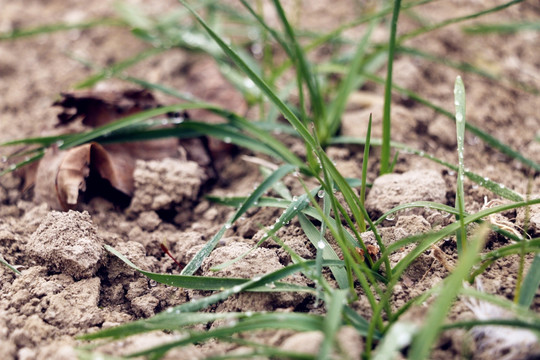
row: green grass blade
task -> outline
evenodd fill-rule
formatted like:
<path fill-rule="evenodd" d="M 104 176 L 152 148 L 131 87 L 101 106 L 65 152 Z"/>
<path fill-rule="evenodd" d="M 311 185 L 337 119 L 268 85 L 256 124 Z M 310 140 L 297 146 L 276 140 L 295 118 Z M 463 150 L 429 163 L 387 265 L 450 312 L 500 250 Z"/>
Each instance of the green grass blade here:
<path fill-rule="evenodd" d="M 418 331 L 419 326 L 411 322 L 397 322 L 392 325 L 376 349 L 376 353 L 371 360 L 383 360 L 399 358 L 399 351 L 409 345 L 413 338 L 413 337 Z"/>
<path fill-rule="evenodd" d="M 348 72 L 343 77 L 343 79 L 338 88 L 334 101 L 329 105 L 328 114 L 326 122 L 329 128 L 328 132 L 328 136 L 333 136 L 337 131 L 341 123 L 341 119 L 347 103 L 348 98 L 351 92 L 355 90 L 359 71 L 361 65 L 365 55 L 373 29 L 377 23 L 373 20 L 358 44 L 352 60 L 348 66 Z"/>
<path fill-rule="evenodd" d="M 480 227 L 467 248 L 463 249 L 463 252 L 455 269 L 450 276 L 446 279 L 443 287 L 435 302 L 430 308 L 427 319 L 426 319 L 422 328 L 414 339 L 409 354 L 410 358 L 419 360 L 428 358 L 431 349 L 440 331 L 448 311 L 455 298 L 459 292 L 463 282 L 467 277 L 477 258 L 477 256 L 482 247 L 489 228 L 485 225 Z"/>
<path fill-rule="evenodd" d="M 467 244 L 466 233 L 466 228 L 464 222 L 465 213 L 464 194 L 463 184 L 464 176 L 464 147 L 465 127 L 466 121 L 465 117 L 466 107 L 465 90 L 463 82 L 460 76 L 458 76 L 455 82 L 454 93 L 456 113 L 455 117 L 456 119 L 457 144 L 458 160 L 458 170 L 456 196 L 456 207 L 459 214 L 458 219 L 460 223 L 460 230 L 457 234 L 457 243 L 458 253 L 461 253 L 465 249 Z"/>
<path fill-rule="evenodd" d="M 398 42 L 401 43 L 407 40 L 422 34 L 438 29 L 442 28 L 449 25 L 480 17 L 481 16 L 500 11 L 504 9 L 524 1 L 525 0 L 513 0 L 475 13 L 446 20 L 439 23 L 420 28 L 412 31 L 399 37 Z"/>
<path fill-rule="evenodd" d="M 268 313 L 254 315 L 248 318 L 242 319 L 232 326 L 223 326 L 211 331 L 188 333 L 187 336 L 179 340 L 161 345 L 128 355 L 132 357 L 147 356 L 155 354 L 161 356 L 173 348 L 190 344 L 203 342 L 210 339 L 214 339 L 227 338 L 235 334 L 245 332 L 251 332 L 263 329 L 286 329 L 296 331 L 316 331 L 321 329 L 323 319 L 319 316 L 296 313 Z"/>
<path fill-rule="evenodd" d="M 101 26 L 123 26 L 126 24 L 118 19 L 110 18 L 102 18 L 100 19 L 96 19 L 81 23 L 69 24 L 64 23 L 50 24 L 45 25 L 32 28 L 20 29 L 15 29 L 9 32 L 0 33 L 0 41 L 13 40 L 24 37 L 28 37 L 61 31 L 66 31 L 76 29 L 86 29 Z"/>
<path fill-rule="evenodd" d="M 334 260 L 339 260 L 338 256 L 330 245 L 324 237 L 321 237 L 319 232 L 315 226 L 308 220 L 306 216 L 302 214 L 298 214 L 298 219 L 303 230 L 305 234 L 308 238 L 315 248 L 319 248 L 318 243 L 320 241 L 322 241 L 324 245 L 322 252 L 323 259 Z M 340 288 L 345 290 L 348 286 L 348 280 L 346 272 L 344 268 L 335 266 L 337 267 L 329 267 Z"/>
<path fill-rule="evenodd" d="M 363 207 L 364 206 L 366 197 L 367 180 L 368 164 L 369 160 L 370 144 L 371 139 L 372 119 L 372 114 L 370 113 L 368 124 L 367 132 L 365 140 L 364 151 L 362 163 L 362 176 L 360 194 L 360 201 Z M 365 220 L 362 213 L 361 220 L 359 224 L 361 233 L 366 231 Z"/>
<path fill-rule="evenodd" d="M 466 123 L 466 130 L 477 136 L 490 146 L 500 151 L 504 154 L 519 161 L 524 164 L 530 167 L 536 171 L 540 171 L 540 164 L 536 163 L 535 161 L 524 156 L 519 152 L 511 148 L 511 147 L 475 126 L 469 123 Z M 405 95 L 414 100 L 453 120 L 455 119 L 454 114 L 434 104 L 412 91 L 393 84 L 393 89 L 400 93 Z M 364 71 L 363 75 L 367 78 L 377 83 L 384 84 L 384 80 L 375 75 L 366 73 Z"/>
<path fill-rule="evenodd" d="M 216 42 L 220 47 L 231 59 L 255 84 L 280 110 L 284 116 L 298 132 L 307 144 L 313 148 L 317 147 L 317 142 L 309 132 L 305 125 L 303 124 L 291 110 L 270 88 L 238 55 L 238 54 L 231 49 L 219 35 L 215 33 L 203 19 L 187 4 L 185 0 L 179 0 L 193 15 L 196 19 Z"/>
<path fill-rule="evenodd" d="M 147 277 L 159 283 L 176 287 L 201 290 L 221 290 L 226 289 L 246 283 L 249 279 L 234 278 L 202 277 L 198 276 L 180 275 L 162 274 L 149 272 L 141 269 L 134 264 L 122 254 L 111 246 L 105 245 L 105 249 L 116 256 L 126 264 Z M 264 285 L 249 289 L 248 291 L 261 292 L 288 291 L 313 292 L 312 288 L 283 283 L 275 283 L 275 287 L 270 288 Z"/>
<path fill-rule="evenodd" d="M 390 152 L 391 130 L 391 102 L 392 82 L 393 64 L 396 41 L 397 23 L 400 11 L 401 4 L 401 0 L 395 0 L 392 19 L 391 21 L 390 38 L 388 42 L 388 53 L 387 72 L 385 84 L 385 89 L 382 130 L 383 132 L 381 152 L 381 161 L 380 174 L 382 175 L 389 172 L 388 168 L 390 165 Z"/>
<path fill-rule="evenodd" d="M 103 69 L 97 73 L 76 84 L 74 89 L 79 89 L 88 88 L 93 86 L 104 79 L 112 77 L 119 73 L 136 64 L 148 58 L 158 54 L 165 51 L 167 49 L 157 48 L 150 48 L 152 49 L 145 50 L 127 59 L 117 63 L 109 67 Z"/>
<path fill-rule="evenodd" d="M 486 177 L 483 177 L 470 171 L 465 171 L 464 173 L 469 179 L 491 191 L 495 194 L 507 199 L 514 201 L 523 201 L 523 197 L 519 194 L 508 188 L 502 184 L 493 181 Z M 415 149 L 404 144 L 396 142 L 391 142 L 392 147 L 403 150 L 403 152 L 420 156 L 435 162 L 457 172 L 458 167 L 452 164 L 448 163 L 420 150 Z M 335 137 L 332 142 L 334 144 L 365 144 L 365 138 L 347 137 Z M 382 142 L 380 139 L 371 138 L 371 145 L 380 146 Z"/>
<path fill-rule="evenodd" d="M 336 290 L 329 294 L 330 298 L 327 304 L 327 312 L 324 319 L 323 328 L 324 338 L 319 350 L 317 357 L 317 359 L 322 360 L 329 359 L 336 340 L 336 335 L 341 324 L 343 306 L 346 304 L 347 290 Z"/>
<path fill-rule="evenodd" d="M 18 275 L 21 275 L 21 272 L 14 267 L 14 266 L 10 264 L 5 260 L 1 254 L 0 255 L 0 264 L 2 264 L 4 265 L 14 272 Z"/>
<path fill-rule="evenodd" d="M 186 266 L 182 272 L 182 275 L 191 275 L 197 271 L 205 258 L 208 256 L 215 247 L 227 229 L 251 207 L 252 207 L 257 200 L 277 181 L 287 174 L 295 170 L 295 166 L 293 165 L 287 164 L 282 166 L 262 182 L 248 198 L 232 217 L 220 230 L 194 257 Z"/>
<path fill-rule="evenodd" d="M 279 0 L 273 0 L 278 16 L 282 23 L 289 41 L 289 45 L 293 52 L 293 60 L 297 67 L 297 73 L 303 81 L 300 81 L 299 86 L 299 90 L 301 93 L 302 82 L 306 84 L 310 97 L 310 104 L 313 110 L 313 113 L 315 124 L 322 140 L 328 138 L 323 134 L 326 130 L 320 121 L 324 121 L 325 115 L 325 106 L 317 79 L 311 67 L 306 58 L 303 50 L 299 44 L 293 28 L 290 24 L 287 18 Z"/>
<path fill-rule="evenodd" d="M 537 254 L 534 259 L 526 276 L 522 284 L 518 304 L 525 307 L 529 308 L 533 301 L 537 291 L 540 285 L 540 254 Z"/>
<path fill-rule="evenodd" d="M 475 25 L 471 26 L 466 26 L 462 27 L 463 31 L 468 34 L 483 34 L 496 32 L 497 33 L 512 33 L 522 31 L 540 31 L 540 22 L 535 21 L 533 22 L 524 22 L 504 23 L 482 24 Z"/>

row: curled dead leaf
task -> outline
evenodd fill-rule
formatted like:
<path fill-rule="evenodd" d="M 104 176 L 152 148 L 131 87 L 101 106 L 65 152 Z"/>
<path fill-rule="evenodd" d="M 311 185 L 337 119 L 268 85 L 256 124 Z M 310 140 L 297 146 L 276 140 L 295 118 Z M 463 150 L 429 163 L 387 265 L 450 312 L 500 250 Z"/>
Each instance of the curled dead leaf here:
<path fill-rule="evenodd" d="M 168 157 L 194 161 L 205 170 L 205 180 L 212 180 L 216 177 L 224 157 L 234 150 L 232 145 L 202 137 L 179 141 L 175 138 L 101 145 L 95 142 L 78 146 L 67 150 L 61 150 L 56 147 L 49 148 L 37 166 L 29 167 L 23 173 L 25 190 L 33 186 L 36 200 L 46 202 L 54 208 L 66 210 L 76 208 L 82 198 L 89 198 L 95 195 L 105 197 L 122 206 L 127 206 L 134 191 L 133 174 L 136 160 L 160 160 Z M 114 91 L 85 91 L 62 94 L 62 98 L 53 104 L 62 107 L 62 111 L 58 116 L 59 123 L 57 127 L 67 129 L 70 124 L 89 127 L 98 127 L 141 111 L 161 106 L 148 90 L 131 89 L 122 92 Z M 188 114 L 179 115 L 187 118 Z"/>

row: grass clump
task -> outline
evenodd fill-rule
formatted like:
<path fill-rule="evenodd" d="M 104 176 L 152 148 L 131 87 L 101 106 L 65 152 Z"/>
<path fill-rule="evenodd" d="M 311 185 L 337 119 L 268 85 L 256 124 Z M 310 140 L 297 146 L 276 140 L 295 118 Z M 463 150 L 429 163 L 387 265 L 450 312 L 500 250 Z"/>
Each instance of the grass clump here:
<path fill-rule="evenodd" d="M 240 343 L 235 334 L 262 329 L 287 329 L 297 331 L 321 331 L 325 336 L 316 355 L 288 352 L 259 344 L 248 344 L 253 350 L 250 356 L 326 359 L 339 352 L 336 335 L 343 326 L 352 325 L 365 340 L 364 359 L 383 359 L 410 345 L 410 359 L 428 359 L 439 333 L 453 327 L 466 327 L 496 323 L 540 331 L 540 317 L 528 310 L 540 281 L 538 254 L 522 283 L 517 303 L 469 289 L 463 285 L 481 274 L 496 260 L 510 255 L 540 252 L 540 240 L 508 236 L 517 242 L 491 252 L 482 251 L 489 227 L 505 233 L 494 224 L 483 223 L 470 235 L 472 227 L 490 215 L 513 209 L 539 204 L 540 200 L 524 200 L 521 195 L 465 168 L 464 133 L 470 131 L 495 148 L 536 170 L 540 169 L 539 165 L 480 129 L 465 123 L 465 89 L 459 76 L 454 89 L 456 109 L 454 114 L 393 83 L 392 68 L 395 53 L 405 55 L 418 51 L 400 46 L 404 40 L 458 22 L 499 10 L 518 2 L 514 1 L 487 10 L 424 27 L 400 36 L 396 30 L 402 1 L 396 0 L 393 6 L 344 26 L 329 34 L 311 34 L 311 44 L 302 45 L 300 31 L 294 28 L 279 0 L 272 1 L 281 29 L 273 28 L 247 1 L 241 1 L 247 13 L 239 14 L 216 2 L 206 2 L 198 7 L 181 0 L 183 7 L 173 18 L 185 20 L 189 13 L 197 24 L 188 28 L 171 17 L 152 19 L 127 7 L 119 7 L 125 23 L 132 25 L 134 35 L 153 44 L 153 48 L 103 70 L 78 85 L 85 88 L 111 76 L 174 96 L 187 102 L 142 112 L 82 134 L 12 141 L 3 145 L 31 144 L 36 147 L 26 154 L 29 158 L 14 166 L 19 167 L 40 157 L 45 148 L 61 140 L 60 150 L 92 141 L 106 142 L 206 135 L 228 140 L 252 152 L 265 155 L 283 164 L 275 169 L 264 169 L 265 179 L 249 196 L 225 199 L 209 198 L 221 203 L 238 208 L 234 214 L 193 258 L 179 275 L 156 274 L 142 270 L 111 246 L 105 248 L 129 266 L 155 281 L 172 286 L 217 292 L 198 300 L 175 307 L 153 317 L 81 336 L 85 340 L 122 339 L 132 335 L 156 330 L 179 331 L 184 335 L 181 339 L 129 355 L 159 358 L 172 348 L 214 339 Z M 425 157 L 457 172 L 456 207 L 428 202 L 418 202 L 400 205 L 376 219 L 371 219 L 364 205 L 370 147 L 381 147 L 380 174 L 391 172 L 390 152 L 392 148 Z M 202 50 L 228 70 L 233 81 L 251 105 L 260 108 L 260 118 L 255 121 L 164 86 L 126 75 L 124 71 L 139 61 L 165 51 L 172 47 Z M 204 277 L 194 275 L 228 229 L 249 209 L 256 207 L 282 207 L 283 212 L 254 248 L 271 238 L 291 255 L 294 264 L 252 279 Z M 392 141 L 390 109 L 392 90 L 408 95 L 412 99 L 456 120 L 458 166 L 448 163 L 422 151 Z M 393 303 L 397 285 L 408 268 L 432 246 L 453 235 L 457 238 L 459 257 L 455 270 L 446 280 L 398 308 Z M 292 312 L 242 313 L 204 313 L 199 311 L 241 292 L 287 292 L 310 292 L 324 307 L 325 315 Z M 365 139 L 340 137 L 339 130 L 349 95 L 368 80 L 385 84 L 382 139 L 371 138 L 371 117 Z M 389 245 L 384 244 L 377 228 L 390 214 L 414 207 L 427 207 L 453 215 L 459 220 L 433 232 L 405 238 Z M 262 67 L 239 46 L 215 30 L 200 14 L 200 10 L 238 20 L 263 32 L 266 46 L 278 45 L 288 58 L 280 64 L 264 63 Z M 345 65 L 340 57 L 327 64 L 344 77 L 331 87 L 319 64 L 309 62 L 309 50 L 330 40 L 347 42 L 341 35 L 345 29 L 366 22 L 370 22 Z M 500 319 L 445 324 L 449 309 L 457 297 L 464 294 L 494 303 L 514 313 L 517 318 L 506 322 Z M 362 180 L 345 178 L 325 151 L 329 144 L 364 144 Z M 465 212 L 464 177 L 513 202 L 470 214 Z M 169 112 L 187 109 L 207 109 L 223 117 L 225 124 L 210 124 L 193 120 L 168 128 L 155 127 L 148 119 Z M 278 230 L 294 218 L 317 251 L 315 259 L 303 259 L 276 236 Z M 306 156 L 301 159 L 268 130 L 278 126 L 304 143 Z M 402 314 L 431 297 L 436 297 L 422 326 L 402 320 Z M 370 37 L 381 19 L 392 13 L 390 37 L 386 44 L 374 44 Z M 287 87 L 295 90 L 296 103 L 276 87 L 276 78 L 290 70 L 295 77 Z M 293 197 L 280 181 L 292 173 L 305 190 L 301 196 Z M 190 326 L 222 319 L 234 320 L 233 324 L 208 331 L 193 331 Z M 299 271 L 317 284 L 314 288 L 286 283 L 283 279 Z M 361 296 L 366 297 L 373 317 L 364 319 L 353 308 L 353 303 Z M 380 252 L 379 258 L 372 258 L 361 234 L 372 231 Z M 407 246 L 411 250 L 393 264 L 390 255 Z M 384 68 L 384 58 L 386 62 L 386 79 L 379 79 L 375 73 Z M 245 255 L 212 269 L 218 271 L 241 259 Z M 411 9 L 424 2 L 407 2 L 402 8 Z M 264 196 L 272 187 L 281 197 Z M 328 267 L 338 286 L 324 274 Z M 317 182 L 317 187 L 308 188 L 307 180 Z M 394 337 L 401 333 L 408 334 L 399 341 Z M 360 196 L 356 195 L 355 187 L 360 187 Z M 93 355 L 83 351 L 83 357 Z"/>

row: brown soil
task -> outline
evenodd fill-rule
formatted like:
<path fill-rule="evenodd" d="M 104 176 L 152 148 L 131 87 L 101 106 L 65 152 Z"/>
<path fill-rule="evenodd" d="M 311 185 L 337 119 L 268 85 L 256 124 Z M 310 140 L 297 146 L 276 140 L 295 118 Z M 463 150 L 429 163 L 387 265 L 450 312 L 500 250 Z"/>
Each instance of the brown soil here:
<path fill-rule="evenodd" d="M 103 243 L 113 246 L 142 268 L 153 272 L 178 273 L 176 265 L 160 251 L 160 243 L 166 238 L 172 253 L 185 265 L 228 219 L 233 210 L 210 203 L 202 197 L 198 165 L 178 159 L 137 162 L 135 197 L 126 211 L 103 199 L 95 198 L 75 212 L 53 212 L 47 204 L 34 201 L 32 192 L 21 192 L 21 179 L 12 173 L 0 178 L 0 255 L 23 271 L 21 277 L 0 266 L 0 348 L 5 359 L 76 359 L 73 336 L 156 314 L 168 308 L 202 296 L 200 292 L 159 285 L 142 276 L 102 249 Z M 100 27 L 0 42 L 0 141 L 54 132 L 58 109 L 50 107 L 59 94 L 93 73 L 90 69 L 66 55 L 71 53 L 103 66 L 129 57 L 147 47 L 123 28 Z M 435 31 L 405 43 L 444 58 L 473 63 L 510 80 L 498 82 L 468 73 L 461 73 L 467 88 L 467 120 L 540 163 L 540 144 L 533 139 L 540 134 L 540 98 L 517 87 L 515 81 L 540 89 L 540 36 L 536 31 L 478 36 L 464 34 L 458 24 Z M 368 211 L 376 216 L 396 205 L 422 199 L 454 205 L 456 173 L 416 155 L 400 154 L 393 175 L 377 179 L 379 150 L 372 150 L 368 180 L 375 183 L 368 196 Z M 228 231 L 216 250 L 206 259 L 198 275 L 251 278 L 289 265 L 290 256 L 270 240 L 241 261 L 217 274 L 208 270 L 249 250 L 262 236 L 261 227 L 273 224 L 279 215 L 278 209 L 252 209 Z M 211 61 L 178 48 L 146 60 L 129 70 L 131 74 L 221 103 L 242 114 L 246 109 L 238 94 L 233 94 Z M 452 163 L 457 163 L 455 123 L 407 98 L 394 95 L 392 138 Z M 0 32 L 57 22 L 76 22 L 114 14 L 110 2 L 48 1 L 15 2 L 3 0 Z M 540 177 L 518 162 L 486 146 L 476 136 L 466 134 L 466 167 L 521 194 L 540 195 Z M 452 112 L 454 81 L 459 71 L 412 56 L 399 56 L 394 65 L 394 81 Z M 425 253 L 407 270 L 394 295 L 396 308 L 435 285 L 449 274 L 440 257 L 453 266 L 457 261 L 455 242 L 451 238 L 437 245 L 443 251 Z M 212 307 L 210 311 L 323 311 L 310 295 L 290 293 L 271 294 L 238 294 Z M 373 112 L 373 137 L 381 136 L 382 87 L 369 83 L 353 96 L 343 120 L 343 134 L 364 136 L 369 112 Z M 217 183 L 205 192 L 222 196 L 247 195 L 261 179 L 257 166 L 238 156 L 228 156 Z M 386 243 L 443 226 L 453 221 L 440 212 L 422 209 L 400 214 L 379 229 Z M 331 7 L 304 5 L 296 20 L 299 27 L 329 30 L 361 13 L 360 2 L 345 1 Z M 493 264 L 482 277 L 485 291 L 513 299 L 519 262 L 511 256 Z M 475 345 L 464 331 L 449 331 L 442 336 L 432 358 L 489 357 L 479 340 Z M 286 331 L 268 331 L 256 334 L 257 341 L 291 350 L 312 351 L 322 338 L 318 333 L 293 334 Z M 436 2 L 420 8 L 417 12 L 435 22 L 492 6 L 493 1 Z M 327 151 L 345 176 L 361 177 L 361 146 L 334 146 Z M 168 353 L 169 358 L 195 359 L 227 352 L 244 352 L 244 347 L 211 342 Z M 526 2 L 481 20 L 487 22 L 532 21 L 540 16 L 540 7 L 532 2 Z M 294 221 L 276 234 L 303 258 L 314 258 L 315 250 Z M 171 339 L 176 335 L 160 333 L 140 336 L 102 350 L 120 355 Z M 466 180 L 466 211 L 475 212 L 495 195 Z M 341 346 L 351 358 L 358 358 L 363 339 L 346 327 L 340 335 Z M 475 315 L 461 300 L 452 308 L 450 319 L 471 319 Z M 354 307 L 362 316 L 371 316 L 367 300 L 361 295 Z M 151 12 L 160 13 L 180 5 L 173 1 L 152 4 Z M 127 85 L 114 79 L 98 84 L 100 89 L 122 89 Z M 487 246 L 489 250 L 507 243 L 507 239 L 491 234 Z M 524 345 L 506 355 L 517 359 L 535 351 Z M 402 14 L 399 30 L 404 32 L 417 26 L 413 20 Z M 524 216 L 505 212 L 505 219 L 518 228 Z M 284 181 L 297 195 L 303 190 L 292 176 Z M 306 278 L 299 274 L 287 280 L 301 285 L 314 285 Z M 414 308 L 408 316 L 419 321 L 428 308 Z M 540 232 L 539 214 L 533 211 L 531 224 Z M 388 32 L 381 27 L 373 36 L 384 42 Z M 538 291 L 532 309 L 539 312 L 540 298 Z M 391 256 L 391 261 L 398 261 L 408 249 Z M 162 103 L 172 103 L 171 99 L 156 93 Z M 359 35 L 358 30 L 346 33 L 355 40 Z M 8 154 L 9 149 L 0 149 L 2 155 Z M 302 144 L 290 143 L 297 150 Z"/>

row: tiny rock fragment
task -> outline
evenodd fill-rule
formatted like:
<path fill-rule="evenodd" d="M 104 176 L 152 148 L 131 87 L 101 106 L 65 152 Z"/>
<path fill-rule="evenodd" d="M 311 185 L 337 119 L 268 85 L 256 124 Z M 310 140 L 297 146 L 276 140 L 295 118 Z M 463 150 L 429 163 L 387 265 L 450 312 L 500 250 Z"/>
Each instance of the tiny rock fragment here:
<path fill-rule="evenodd" d="M 101 264 L 103 255 L 102 240 L 97 233 L 97 227 L 92 223 L 90 215 L 86 212 L 81 213 L 71 210 L 66 213 L 55 211 L 50 212 L 30 238 L 26 246 L 28 253 L 37 263 L 46 267 L 51 271 L 63 273 L 70 275 L 77 280 L 93 276 Z"/>

